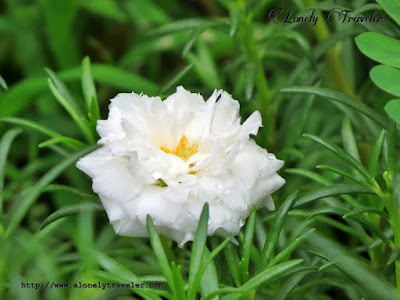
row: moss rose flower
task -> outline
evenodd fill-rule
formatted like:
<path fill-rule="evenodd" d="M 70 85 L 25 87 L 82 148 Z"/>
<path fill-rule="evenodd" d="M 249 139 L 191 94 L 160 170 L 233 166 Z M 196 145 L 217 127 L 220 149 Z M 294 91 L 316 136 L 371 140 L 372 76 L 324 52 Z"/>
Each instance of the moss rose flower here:
<path fill-rule="evenodd" d="M 257 110 L 242 124 L 240 123 L 239 103 L 223 90 L 215 91 L 206 102 L 200 94 L 191 93 L 182 87 L 178 87 L 176 92 L 163 101 L 158 97 L 150 97 L 133 93 L 121 93 L 111 100 L 108 119 L 98 121 L 97 130 L 101 138 L 97 143 L 103 147 L 80 159 L 76 166 L 93 179 L 93 189 L 99 196 L 117 235 L 147 237 L 146 222 L 147 213 L 151 216 L 158 232 L 176 241 L 181 245 L 193 239 L 203 205 L 209 203 L 209 214 L 208 235 L 216 234 L 225 235 L 237 234 L 248 216 L 253 205 L 274 210 L 274 205 L 271 194 L 282 186 L 285 181 L 276 173 L 283 165 L 283 161 L 277 160 L 275 156 L 257 145 L 248 135 L 256 135 L 261 124 L 261 116 Z"/>

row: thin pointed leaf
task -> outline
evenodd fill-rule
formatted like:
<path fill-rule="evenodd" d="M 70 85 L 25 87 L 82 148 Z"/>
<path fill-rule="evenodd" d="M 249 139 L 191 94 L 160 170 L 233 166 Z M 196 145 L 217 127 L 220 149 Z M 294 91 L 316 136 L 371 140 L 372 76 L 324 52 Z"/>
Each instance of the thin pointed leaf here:
<path fill-rule="evenodd" d="M 89 114 L 91 118 L 91 122 L 94 123 L 100 119 L 100 113 L 97 96 L 96 89 L 92 75 L 91 70 L 90 59 L 89 57 L 85 57 L 82 62 L 82 87 L 87 109 Z"/>
<path fill-rule="evenodd" d="M 364 168 L 362 164 L 353 157 L 347 153 L 342 149 L 339 147 L 324 140 L 317 136 L 309 134 L 305 134 L 304 136 L 308 137 L 320 144 L 335 154 L 348 163 L 357 171 L 363 176 L 366 181 L 372 188 L 379 189 L 379 187 L 377 183 L 374 178 L 372 178 L 368 171 Z"/>
<path fill-rule="evenodd" d="M 388 214 L 381 210 L 375 208 L 369 207 L 365 207 L 367 208 L 362 208 L 354 210 L 344 215 L 343 216 L 344 219 L 349 218 L 349 217 L 359 215 L 367 212 L 370 213 L 375 213 L 383 217 L 387 220 L 390 220 L 390 218 Z"/>
<path fill-rule="evenodd" d="M 400 253 L 400 248 L 395 248 L 391 253 L 387 263 L 387 265 L 390 265 L 399 257 Z"/>
<path fill-rule="evenodd" d="M 136 275 L 124 266 L 115 260 L 108 256 L 100 252 L 93 249 L 92 251 L 92 255 L 97 264 L 105 270 L 107 271 L 108 278 L 107 281 L 128 282 L 133 282 L 141 284 L 142 283 L 137 275 Z M 158 300 L 162 299 L 156 295 L 157 290 L 147 291 L 144 289 L 140 289 L 134 288 L 130 289 L 140 296 L 144 297 L 144 299 Z"/>
<path fill-rule="evenodd" d="M 244 71 L 245 73 L 245 94 L 246 100 L 250 100 L 252 98 L 256 80 L 257 74 L 257 64 L 254 62 L 248 62 L 246 66 Z"/>
<path fill-rule="evenodd" d="M 385 134 L 385 132 L 386 131 L 382 130 L 375 144 L 371 153 L 368 172 L 369 171 L 372 177 L 375 177 L 377 170 L 379 162 L 379 159 L 382 147 Z"/>
<path fill-rule="evenodd" d="M 325 185 L 330 185 L 331 183 L 329 180 L 322 176 L 316 173 L 309 170 L 297 168 L 288 168 L 290 169 L 286 169 L 283 171 L 290 174 L 294 174 L 302 176 L 310 179 L 318 183 Z"/>
<path fill-rule="evenodd" d="M 182 57 L 185 57 L 187 53 L 191 50 L 194 44 L 198 39 L 204 31 L 207 28 L 203 27 L 199 27 L 193 29 L 190 37 L 188 41 L 183 49 L 182 53 Z"/>
<path fill-rule="evenodd" d="M 355 179 L 353 175 L 346 172 L 340 169 L 336 168 L 326 165 L 319 165 L 315 167 L 318 169 L 326 170 L 337 174 L 345 178 L 349 181 L 355 183 L 356 183 L 366 188 L 373 190 L 374 188 L 375 187 L 371 186 L 363 180 L 361 180 L 356 178 Z"/>
<path fill-rule="evenodd" d="M 3 77 L 0 75 L 0 87 L 1 87 L 5 90 L 9 89 L 8 88 L 7 84 Z"/>
<path fill-rule="evenodd" d="M 66 185 L 56 184 L 51 184 L 44 188 L 43 192 L 63 191 L 66 191 L 82 197 L 96 200 L 99 199 L 98 196 L 92 195 L 81 191 Z"/>
<path fill-rule="evenodd" d="M 50 215 L 44 220 L 40 226 L 40 230 L 57 220 L 65 217 L 74 215 L 78 214 L 82 212 L 95 211 L 104 211 L 104 210 L 103 206 L 99 203 L 87 202 L 83 202 L 85 203 L 78 203 L 65 206 L 56 211 Z"/>
<path fill-rule="evenodd" d="M 246 229 L 244 235 L 242 249 L 242 258 L 239 265 L 239 269 L 241 281 L 243 283 L 248 281 L 249 277 L 249 266 L 251 250 L 251 246 L 253 245 L 253 240 L 255 229 L 256 214 L 256 210 L 254 206 L 253 206 L 249 217 L 246 225 Z"/>
<path fill-rule="evenodd" d="M 58 101 L 65 109 L 68 112 L 75 122 L 79 127 L 89 143 L 94 144 L 95 142 L 93 135 L 90 128 L 87 125 L 79 114 L 74 108 L 69 101 L 66 100 L 58 90 L 52 81 L 49 78 L 48 83 L 50 88 L 53 94 Z"/>
<path fill-rule="evenodd" d="M 386 235 L 384 235 L 380 229 L 376 227 L 365 218 L 363 216 L 359 215 L 353 215 L 349 216 L 347 215 L 347 218 L 355 221 L 359 223 L 365 228 L 367 229 L 378 237 L 389 246 L 392 247 L 392 243 Z M 324 207 L 316 209 L 309 215 L 309 219 L 319 215 L 324 214 L 333 214 L 338 215 L 343 217 L 343 216 L 349 213 L 349 210 L 335 207 Z"/>
<path fill-rule="evenodd" d="M 177 293 L 174 297 L 178 300 L 180 299 L 185 300 L 185 295 L 184 282 L 181 271 L 181 265 L 177 266 L 173 260 L 171 263 L 171 269 L 173 276 L 175 286 Z"/>
<path fill-rule="evenodd" d="M 276 255 L 268 264 L 267 268 L 269 268 L 276 265 L 281 262 L 288 259 L 285 258 L 289 257 L 292 252 L 296 250 L 301 243 L 313 232 L 315 231 L 315 228 L 312 228 L 297 238 L 285 248 Z"/>
<path fill-rule="evenodd" d="M 0 141 L 0 216 L 2 215 L 3 211 L 3 200 L 2 196 L 4 183 L 4 173 L 7 160 L 7 158 L 11 145 L 13 141 L 22 131 L 23 130 L 19 128 L 15 128 L 6 132 L 3 136 Z"/>
<path fill-rule="evenodd" d="M 349 276 L 365 293 L 369 299 L 382 299 L 399 300 L 400 296 L 391 284 L 386 281 L 367 268 L 367 266 L 359 260 L 348 254 L 335 243 L 324 237 L 316 232 L 314 232 L 306 241 L 329 261 L 335 261 L 340 270 Z"/>
<path fill-rule="evenodd" d="M 34 130 L 51 137 L 54 138 L 63 138 L 63 140 L 66 146 L 73 150 L 78 150 L 77 146 L 81 147 L 82 143 L 82 142 L 79 141 L 74 139 L 62 136 L 62 135 L 55 131 L 41 124 L 28 120 L 20 118 L 10 117 L 3 117 L 5 118 L 0 118 L 0 121 L 24 126 Z"/>
<path fill-rule="evenodd" d="M 362 114 L 368 117 L 382 127 L 387 128 L 388 124 L 388 120 L 380 115 L 374 110 L 360 101 L 357 101 L 346 95 L 340 92 L 333 90 L 325 88 L 313 87 L 309 87 L 293 86 L 295 87 L 285 88 L 280 90 L 281 92 L 286 93 L 299 93 L 312 94 L 332 100 L 343 104 L 347 106 L 356 110 Z"/>
<path fill-rule="evenodd" d="M 386 156 L 387 160 L 387 171 L 390 179 L 393 179 L 395 169 L 396 161 L 396 154 L 399 154 L 396 150 L 396 123 L 392 120 L 391 119 L 390 125 L 387 132 L 386 139 L 387 146 L 386 148 L 387 152 Z"/>
<path fill-rule="evenodd" d="M 22 220 L 28 210 L 46 186 L 52 182 L 62 172 L 79 158 L 84 155 L 94 150 L 97 146 L 93 146 L 85 149 L 79 152 L 73 154 L 63 160 L 58 164 L 51 169 L 44 175 L 40 179 L 27 194 L 22 197 L 21 201 L 14 212 L 11 215 L 11 219 L 6 231 L 6 237 L 9 237 L 11 233 L 15 230 L 18 225 Z"/>
<path fill-rule="evenodd" d="M 343 141 L 343 146 L 344 150 L 348 153 L 358 161 L 361 161 L 360 158 L 358 150 L 357 145 L 349 118 L 347 117 L 343 120 L 342 126 L 342 130 L 341 130 Z"/>
<path fill-rule="evenodd" d="M 266 267 L 273 256 L 275 248 L 277 242 L 285 219 L 288 212 L 293 205 L 298 195 L 298 191 L 296 191 L 287 198 L 282 204 L 278 210 L 268 233 L 267 239 L 262 250 L 259 264 L 257 267 L 257 273 L 260 273 Z"/>
<path fill-rule="evenodd" d="M 67 145 L 74 145 L 76 149 L 81 149 L 87 147 L 87 145 L 82 142 L 78 140 L 73 139 L 68 137 L 54 137 L 39 144 L 38 147 L 41 148 L 47 147 L 51 145 L 57 144 L 59 143 Z"/>
<path fill-rule="evenodd" d="M 197 273 L 195 275 L 195 279 L 194 279 L 192 287 L 194 291 L 196 291 L 207 268 L 213 260 L 214 259 L 216 255 L 218 255 L 229 242 L 229 238 L 227 238 L 219 245 L 205 258 L 203 262 L 199 268 Z M 188 292 L 188 299 L 196 299 L 194 298 L 190 298 L 190 294 Z M 206 250 L 203 252 L 208 252 L 208 249 L 205 247 Z"/>
<path fill-rule="evenodd" d="M 298 286 L 300 281 L 305 277 L 311 273 L 316 271 L 312 270 L 304 270 L 306 271 L 299 272 L 289 277 L 282 285 L 273 299 L 276 300 L 285 300 L 291 291 L 297 286 Z"/>
<path fill-rule="evenodd" d="M 194 29 L 194 28 L 203 27 L 207 28 L 214 27 L 219 25 L 226 26 L 226 24 L 219 22 L 220 21 L 201 19 L 185 19 L 183 20 L 179 20 L 159 27 L 149 32 L 148 35 L 153 37 L 158 36 L 160 36 L 170 34 L 180 31 Z"/>
<path fill-rule="evenodd" d="M 159 93 L 162 94 L 163 94 L 168 91 L 171 87 L 176 86 L 179 81 L 193 68 L 194 64 L 193 62 L 192 64 L 190 64 L 183 69 L 166 83 L 160 90 Z"/>
<path fill-rule="evenodd" d="M 53 71 L 47 68 L 45 68 L 45 70 L 48 75 L 50 80 L 53 84 L 56 89 L 59 93 L 70 105 L 77 113 L 78 115 L 82 115 L 80 111 L 79 110 L 78 105 L 75 99 L 70 92 L 67 87 L 58 77 Z"/>
<path fill-rule="evenodd" d="M 241 18 L 241 8 L 236 6 L 231 9 L 230 10 L 230 29 L 229 33 L 232 38 L 235 34 L 239 26 Z"/>
<path fill-rule="evenodd" d="M 166 255 L 159 236 L 154 225 L 150 215 L 147 215 L 147 228 L 151 244 L 153 249 L 159 265 L 163 274 L 167 281 L 173 294 L 177 295 L 174 281 L 174 277 Z"/>
<path fill-rule="evenodd" d="M 195 297 L 197 287 L 195 285 L 196 276 L 201 266 L 205 247 L 207 238 L 207 233 L 209 213 L 209 209 L 208 202 L 204 204 L 196 232 L 194 237 L 191 255 L 189 272 L 188 289 L 188 299 L 194 299 Z"/>
<path fill-rule="evenodd" d="M 262 285 L 282 277 L 289 273 L 296 267 L 300 265 L 303 261 L 303 259 L 294 259 L 296 260 L 291 260 L 274 266 L 265 270 L 252 278 L 247 282 L 239 288 L 240 293 L 246 293 L 252 290 L 257 288 Z"/>
<path fill-rule="evenodd" d="M 294 208 L 311 202 L 322 198 L 341 195 L 348 194 L 374 194 L 373 192 L 357 184 L 345 183 L 341 183 L 343 184 L 339 184 L 328 186 L 323 187 L 315 191 L 312 191 L 297 200 L 293 207 Z"/>
<path fill-rule="evenodd" d="M 200 284 L 201 296 L 204 297 L 208 296 L 210 294 L 215 291 L 219 288 L 217 268 L 212 260 L 208 265 L 201 279 Z M 210 253 L 206 246 L 205 251 L 205 257 L 211 256 L 210 255 Z M 218 300 L 218 299 L 217 295 L 216 297 L 211 300 Z M 228 237 L 228 241 L 229 243 L 229 239 Z M 204 258 L 203 261 L 204 263 Z"/>
<path fill-rule="evenodd" d="M 235 284 L 238 288 L 241 285 L 239 271 L 239 267 L 238 269 L 239 263 L 239 257 L 235 248 L 232 243 L 228 243 L 224 250 L 224 253 L 229 270 Z"/>

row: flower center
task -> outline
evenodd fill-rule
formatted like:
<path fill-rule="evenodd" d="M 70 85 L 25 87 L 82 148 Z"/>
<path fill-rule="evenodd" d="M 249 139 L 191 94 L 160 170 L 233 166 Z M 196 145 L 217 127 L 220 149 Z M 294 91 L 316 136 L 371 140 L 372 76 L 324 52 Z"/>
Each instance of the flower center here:
<path fill-rule="evenodd" d="M 183 160 L 186 161 L 192 156 L 198 152 L 198 145 L 191 142 L 183 135 L 176 149 L 174 150 L 167 149 L 164 147 L 160 147 L 160 149 L 167 153 L 176 155 L 177 156 Z"/>

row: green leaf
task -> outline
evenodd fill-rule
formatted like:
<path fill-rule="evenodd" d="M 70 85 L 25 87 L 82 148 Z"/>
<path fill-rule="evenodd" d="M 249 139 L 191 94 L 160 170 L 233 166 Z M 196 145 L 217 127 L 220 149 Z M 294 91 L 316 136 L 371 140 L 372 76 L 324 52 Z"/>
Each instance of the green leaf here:
<path fill-rule="evenodd" d="M 393 0 L 377 0 L 376 2 L 380 4 L 380 5 L 386 12 L 390 17 L 400 25 L 400 6 L 398 2 Z"/>
<path fill-rule="evenodd" d="M 314 135 L 308 134 L 304 134 L 304 136 L 308 137 L 325 147 L 346 162 L 351 166 L 358 172 L 360 173 L 360 174 L 370 186 L 372 191 L 377 191 L 379 190 L 379 186 L 375 180 L 364 167 L 363 165 L 352 156 L 339 147 L 324 140 Z"/>
<path fill-rule="evenodd" d="M 68 145 L 74 145 L 75 147 L 75 149 L 81 149 L 87 147 L 87 145 L 77 140 L 67 137 L 56 137 L 48 140 L 39 144 L 38 147 L 41 148 L 47 147 L 52 145 L 60 143 Z"/>
<path fill-rule="evenodd" d="M 59 93 L 72 107 L 77 113 L 78 114 L 82 116 L 82 114 L 78 107 L 76 100 L 72 95 L 67 87 L 58 77 L 53 71 L 47 68 L 45 68 L 45 70 L 54 86 Z"/>
<path fill-rule="evenodd" d="M 393 99 L 395 100 L 390 100 L 385 106 L 385 110 L 393 120 L 395 120 L 399 125 L 400 123 L 400 99 Z"/>
<path fill-rule="evenodd" d="M 348 117 L 346 117 L 343 122 L 342 125 L 342 130 L 341 130 L 343 142 L 344 150 L 358 161 L 361 161 L 360 158 L 358 150 L 357 145 L 352 128 L 350 121 Z"/>
<path fill-rule="evenodd" d="M 202 276 L 200 283 L 201 296 L 204 297 L 208 296 L 208 295 L 217 290 L 218 290 L 218 276 L 217 269 L 213 261 L 210 261 Z M 209 257 L 210 253 L 206 246 L 205 251 L 205 257 Z M 218 300 L 218 296 L 212 299 L 214 300 Z M 203 257 L 203 262 L 204 264 L 205 260 Z M 229 237 L 228 239 L 228 243 L 229 241 Z"/>
<path fill-rule="evenodd" d="M 241 18 L 241 11 L 240 7 L 236 6 L 235 6 L 231 9 L 230 10 L 230 20 L 231 26 L 230 24 L 230 29 L 229 33 L 231 37 L 233 37 L 238 29 Z"/>
<path fill-rule="evenodd" d="M 370 76 L 372 80 L 377 86 L 383 90 L 396 96 L 400 97 L 400 85 L 398 84 L 400 80 L 400 70 L 384 65 L 378 65 L 371 69 Z"/>
<path fill-rule="evenodd" d="M 384 280 L 369 269 L 366 265 L 343 250 L 335 243 L 324 237 L 316 232 L 314 232 L 307 240 L 308 243 L 330 261 L 334 261 L 340 270 L 348 276 L 359 286 L 369 299 L 382 299 L 399 300 L 400 298 L 396 290 L 385 280 Z"/>
<path fill-rule="evenodd" d="M 16 128 L 8 131 L 4 134 L 0 141 L 0 216 L 2 215 L 3 211 L 3 200 L 2 196 L 4 184 L 4 177 L 5 165 L 6 167 L 8 153 L 10 149 L 11 145 L 13 141 L 22 131 L 20 128 Z"/>
<path fill-rule="evenodd" d="M 85 203 L 80 203 L 68 205 L 61 208 L 50 215 L 43 221 L 40 227 L 40 229 L 42 229 L 57 220 L 65 217 L 74 215 L 78 214 L 82 212 L 93 211 L 104 211 L 104 210 L 103 206 L 99 203 L 87 202 L 83 202 Z"/>
<path fill-rule="evenodd" d="M 295 251 L 298 247 L 311 233 L 315 231 L 315 228 L 312 228 L 297 238 L 276 255 L 272 260 L 268 263 L 267 268 L 269 268 L 283 261 L 287 260 L 287 259 L 293 251 Z"/>
<path fill-rule="evenodd" d="M 245 76 L 245 94 L 246 100 L 250 100 L 252 98 L 257 75 L 257 64 L 254 62 L 249 61 L 246 65 L 245 70 L 244 68 Z"/>
<path fill-rule="evenodd" d="M 274 254 L 275 247 L 277 243 L 284 221 L 289 210 L 290 210 L 294 203 L 298 194 L 298 191 L 296 191 L 287 198 L 282 204 L 278 210 L 268 233 L 266 242 L 262 250 L 260 259 L 259 263 L 257 267 L 257 273 L 259 273 L 266 268 L 269 262 L 272 258 Z"/>
<path fill-rule="evenodd" d="M 326 165 L 319 165 L 315 167 L 318 169 L 326 170 L 337 174 L 345 178 L 349 181 L 355 183 L 357 183 L 362 186 L 368 188 L 370 188 L 370 186 L 363 181 L 361 180 L 357 180 L 353 175 L 346 172 L 340 169 Z"/>
<path fill-rule="evenodd" d="M 304 169 L 298 168 L 288 168 L 290 169 L 286 169 L 283 171 L 290 174 L 294 174 L 302 176 L 310 179 L 314 181 L 323 185 L 330 185 L 331 183 L 329 180 L 322 176 L 312 171 Z"/>
<path fill-rule="evenodd" d="M 91 69 L 93 78 L 98 82 L 102 84 L 112 86 L 129 92 L 134 91 L 137 93 L 143 92 L 149 95 L 156 93 L 159 87 L 153 82 L 137 75 L 112 66 L 101 64 L 92 64 Z M 33 102 L 32 99 L 41 93 L 47 91 L 47 77 L 41 77 L 39 78 L 32 78 L 24 80 L 12 86 L 2 97 L 0 104 L 0 116 L 8 116 L 13 115 L 20 111 Z M 60 79 L 67 81 L 81 81 L 82 70 L 81 67 L 76 67 L 58 73 Z"/>
<path fill-rule="evenodd" d="M 0 75 L 0 87 L 1 87 L 5 90 L 9 89 L 8 88 L 7 84 L 3 77 Z"/>
<path fill-rule="evenodd" d="M 196 276 L 201 266 L 205 247 L 207 238 L 207 233 L 209 213 L 209 207 L 208 203 L 205 203 L 203 208 L 197 228 L 194 238 L 193 243 L 191 255 L 189 272 L 188 289 L 188 299 L 195 299 L 195 297 L 197 286 L 194 285 L 195 283 Z"/>
<path fill-rule="evenodd" d="M 166 255 L 159 236 L 154 225 L 150 215 L 147 215 L 147 228 L 151 244 L 153 249 L 159 265 L 163 274 L 167 281 L 173 294 L 177 296 L 177 290 L 176 292 L 174 277 Z"/>
<path fill-rule="evenodd" d="M 87 110 L 90 117 L 91 122 L 95 125 L 96 121 L 100 119 L 100 112 L 98 102 L 95 85 L 92 77 L 90 61 L 90 57 L 85 57 L 82 62 L 82 85 L 83 93 L 85 98 Z"/>
<path fill-rule="evenodd" d="M 93 78 L 98 82 L 125 89 L 128 91 L 133 91 L 139 94 L 142 92 L 151 95 L 156 93 L 159 88 L 158 85 L 151 81 L 133 73 L 108 65 L 100 64 L 92 64 L 91 69 Z"/>
<path fill-rule="evenodd" d="M 356 43 L 361 52 L 372 59 L 377 61 L 383 64 L 389 65 L 400 69 L 400 59 L 398 55 L 400 48 L 400 41 L 382 34 L 374 32 L 365 32 L 356 37 L 355 40 Z"/>
<path fill-rule="evenodd" d="M 236 286 L 239 287 L 241 284 L 238 265 L 239 267 L 239 257 L 237 252 L 236 249 L 231 242 L 225 247 L 224 252 L 225 258 L 231 275 Z"/>
<path fill-rule="evenodd" d="M 322 198 L 341 195 L 348 194 L 374 194 L 373 192 L 357 184 L 345 183 L 341 183 L 343 184 L 339 184 L 328 186 L 326 186 L 314 191 L 312 191 L 297 200 L 293 207 L 294 208 L 311 202 Z"/>
<path fill-rule="evenodd" d="M 194 29 L 200 27 L 207 28 L 214 27 L 220 25 L 225 25 L 225 24 L 218 21 L 202 19 L 185 19 L 183 20 L 175 21 L 159 27 L 156 29 L 149 32 L 148 35 L 154 37 L 152 36 L 157 36 L 170 34 L 181 31 L 186 30 Z"/>
<path fill-rule="evenodd" d="M 66 185 L 55 184 L 51 184 L 44 188 L 43 192 L 63 191 L 65 191 L 79 196 L 85 198 L 94 199 L 92 200 L 97 200 L 99 199 L 98 196 L 88 194 L 79 190 Z"/>
<path fill-rule="evenodd" d="M 127 17 L 124 11 L 119 6 L 116 1 L 110 0 L 97 0 L 95 1 L 80 1 L 80 3 L 81 7 L 85 9 L 89 12 L 98 15 L 102 17 L 109 18 L 117 21 L 122 22 L 126 21 Z"/>
<path fill-rule="evenodd" d="M 285 88 L 280 90 L 281 92 L 286 93 L 299 93 L 312 94 L 326 98 L 343 104 L 351 108 L 352 108 L 371 119 L 383 128 L 387 128 L 388 124 L 388 120 L 380 115 L 371 108 L 361 102 L 357 101 L 346 95 L 340 92 L 333 90 L 325 88 L 313 87 L 309 87 L 293 86 L 295 87 Z"/>
<path fill-rule="evenodd" d="M 90 128 L 87 125 L 83 120 L 78 111 L 74 109 L 73 105 L 65 98 L 62 95 L 58 90 L 52 81 L 49 79 L 48 83 L 51 90 L 53 94 L 58 101 L 65 109 L 68 112 L 75 122 L 79 127 L 86 138 L 90 144 L 94 144 L 95 142 L 93 135 Z"/>
<path fill-rule="evenodd" d="M 313 272 L 316 272 L 313 270 L 304 270 L 304 271 L 296 273 L 291 276 L 287 279 L 285 281 L 275 295 L 273 299 L 276 300 L 285 300 L 289 294 L 294 288 L 298 286 L 301 280 L 308 275 Z"/>
<path fill-rule="evenodd" d="M 208 48 L 201 39 L 197 44 L 197 55 L 190 53 L 187 54 L 187 58 L 190 62 L 195 64 L 195 70 L 197 71 L 198 75 L 206 86 L 211 89 L 217 89 L 223 86 L 220 79 L 214 59 L 210 52 Z"/>
<path fill-rule="evenodd" d="M 107 271 L 107 281 L 113 281 L 126 283 L 127 282 L 133 282 L 141 284 L 142 282 L 139 277 L 132 272 L 123 265 L 118 262 L 110 257 L 100 252 L 93 249 L 91 254 L 94 259 L 98 265 L 102 268 Z M 161 298 L 154 294 L 158 291 L 156 289 L 149 291 L 143 289 L 133 288 L 131 290 L 140 296 L 144 297 L 144 299 L 160 300 Z"/>
<path fill-rule="evenodd" d="M 12 213 L 10 222 L 8 225 L 5 236 L 9 237 L 12 232 L 14 231 L 25 215 L 29 209 L 46 186 L 52 182 L 62 172 L 79 158 L 84 155 L 94 150 L 97 146 L 93 146 L 85 149 L 79 152 L 73 154 L 63 160 L 58 164 L 51 169 L 44 175 L 40 179 L 29 191 L 27 194 L 23 195 L 21 200 L 16 208 Z"/>
<path fill-rule="evenodd" d="M 375 144 L 371 153 L 368 172 L 369 171 L 371 175 L 371 176 L 375 177 L 377 170 L 379 162 L 379 159 L 382 147 L 385 134 L 385 130 L 382 130 Z"/>
<path fill-rule="evenodd" d="M 77 150 L 82 147 L 87 145 L 75 139 L 63 136 L 57 132 L 45 126 L 35 122 L 26 119 L 11 117 L 3 117 L 5 118 L 0 118 L 0 122 L 5 122 L 13 124 L 22 125 L 51 137 L 57 140 L 57 139 L 68 147 L 73 150 Z"/>
<path fill-rule="evenodd" d="M 390 265 L 399 257 L 400 253 L 400 248 L 395 248 L 391 253 L 387 263 L 387 265 Z"/>
<path fill-rule="evenodd" d="M 296 259 L 294 260 L 290 260 L 279 264 L 265 270 L 259 274 L 250 279 L 248 282 L 241 286 L 238 290 L 241 293 L 247 293 L 254 289 L 256 289 L 262 285 L 282 277 L 290 273 L 292 270 L 303 262 L 303 259 Z"/>
<path fill-rule="evenodd" d="M 240 278 L 242 283 L 247 282 L 249 278 L 249 266 L 251 250 L 251 246 L 253 245 L 253 240 L 255 229 L 256 214 L 256 210 L 254 206 L 253 206 L 249 217 L 246 225 L 246 229 L 244 235 L 242 249 L 242 258 L 239 265 Z"/>
<path fill-rule="evenodd" d="M 171 264 L 171 269 L 173 276 L 174 281 L 176 290 L 178 294 L 174 297 L 176 297 L 176 299 L 185 299 L 185 294 L 184 281 L 182 275 L 181 268 L 180 264 L 179 266 L 176 265 L 174 261 L 172 261 Z"/>
<path fill-rule="evenodd" d="M 43 31 L 45 31 L 47 35 L 46 43 L 48 48 L 52 51 L 52 55 L 55 61 L 60 68 L 63 69 L 74 66 L 78 63 L 78 51 L 77 40 L 74 33 L 74 25 L 78 12 L 78 0 L 71 0 L 67 1 L 40 1 L 41 10 L 40 8 L 41 14 L 44 18 L 45 24 L 43 24 Z"/>
<path fill-rule="evenodd" d="M 386 155 L 387 161 L 387 170 L 389 177 L 389 179 L 393 180 L 394 173 L 395 171 L 396 161 L 396 157 L 398 153 L 396 150 L 396 124 L 392 119 L 386 135 L 386 145 L 387 143 L 386 151 L 387 151 Z"/>
<path fill-rule="evenodd" d="M 193 29 L 190 37 L 188 41 L 182 51 L 182 56 L 185 57 L 186 57 L 186 55 L 191 49 L 194 44 L 198 39 L 204 31 L 207 28 L 202 27 L 198 27 Z"/>
<path fill-rule="evenodd" d="M 219 245 L 205 258 L 198 271 L 195 275 L 195 278 L 193 282 L 193 289 L 196 291 L 203 277 L 205 272 L 210 264 L 212 263 L 214 258 L 218 255 L 229 242 L 229 237 L 228 237 Z M 188 298 L 186 299 L 196 299 L 194 298 L 190 298 L 190 285 L 189 287 Z M 208 250 L 205 246 L 205 249 L 204 253 L 208 253 Z"/>
<path fill-rule="evenodd" d="M 382 210 L 370 207 L 368 207 L 364 208 L 356 209 L 344 215 L 343 216 L 344 219 L 348 218 L 352 216 L 359 215 L 365 213 L 375 213 L 383 217 L 387 220 L 390 220 L 390 218 L 388 214 L 383 211 Z"/>
<path fill-rule="evenodd" d="M 309 216 L 308 218 L 312 218 L 319 215 L 324 214 L 333 214 L 338 215 L 344 217 L 346 214 L 348 219 L 351 219 L 359 223 L 365 228 L 367 229 L 378 237 L 384 242 L 391 247 L 392 247 L 392 243 L 387 236 L 382 233 L 381 230 L 368 221 L 367 219 L 360 215 L 348 215 L 349 211 L 348 209 L 345 209 L 337 207 L 324 207 L 316 209 L 315 209 Z"/>
<path fill-rule="evenodd" d="M 165 85 L 163 85 L 159 91 L 159 94 L 163 94 L 167 92 L 171 87 L 176 86 L 179 81 L 193 68 L 194 64 L 193 62 L 192 64 L 190 64 L 184 68 L 177 74 L 170 79 Z"/>

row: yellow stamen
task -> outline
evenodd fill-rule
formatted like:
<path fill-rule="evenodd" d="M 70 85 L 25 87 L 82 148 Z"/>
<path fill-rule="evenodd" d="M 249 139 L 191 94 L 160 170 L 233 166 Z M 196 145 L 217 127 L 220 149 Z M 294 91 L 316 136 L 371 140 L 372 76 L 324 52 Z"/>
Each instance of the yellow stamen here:
<path fill-rule="evenodd" d="M 176 149 L 174 150 L 167 149 L 164 147 L 160 147 L 160 149 L 167 153 L 176 155 L 177 156 L 183 160 L 186 161 L 192 156 L 198 152 L 198 145 L 195 145 L 192 143 L 183 135 Z"/>

